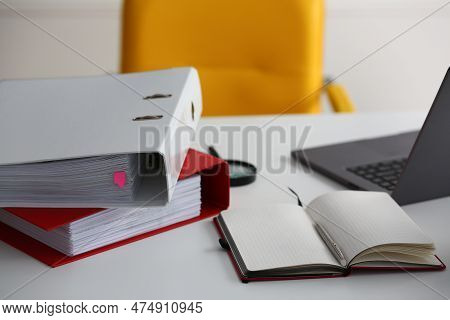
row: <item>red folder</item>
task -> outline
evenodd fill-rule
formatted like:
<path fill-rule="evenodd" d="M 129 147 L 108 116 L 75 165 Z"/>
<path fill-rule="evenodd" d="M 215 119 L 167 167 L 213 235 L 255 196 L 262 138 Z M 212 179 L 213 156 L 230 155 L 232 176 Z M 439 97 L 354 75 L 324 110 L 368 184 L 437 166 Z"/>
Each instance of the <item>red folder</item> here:
<path fill-rule="evenodd" d="M 0 222 L 0 240 L 22 251 L 40 261 L 52 267 L 56 267 L 94 255 L 136 241 L 216 215 L 228 207 L 230 185 L 228 164 L 223 160 L 195 150 L 190 149 L 188 153 L 179 177 L 179 181 L 195 174 L 201 174 L 201 191 L 202 203 L 200 216 L 139 235 L 99 248 L 74 256 L 68 256 Z M 98 208 L 89 209 L 85 208 L 80 209 L 72 208 L 68 209 L 54 208 L 5 208 L 5 210 L 45 230 L 49 231 L 103 210 Z"/>

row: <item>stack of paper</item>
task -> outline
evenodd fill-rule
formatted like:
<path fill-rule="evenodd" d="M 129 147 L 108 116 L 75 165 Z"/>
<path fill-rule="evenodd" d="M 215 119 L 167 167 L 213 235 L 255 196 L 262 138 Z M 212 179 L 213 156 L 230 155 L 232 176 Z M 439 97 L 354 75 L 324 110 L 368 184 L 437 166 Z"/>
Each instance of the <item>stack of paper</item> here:
<path fill-rule="evenodd" d="M 230 182 L 228 164 L 223 160 L 190 148 L 177 181 L 173 189 L 173 198 L 164 206 L 145 207 L 134 206 L 125 206 L 106 209 L 95 207 L 34 207 L 7 207 L 0 210 L 0 240 L 52 267 L 56 267 L 95 255 L 190 223 L 214 216 L 228 207 L 229 203 Z"/>
<path fill-rule="evenodd" d="M 117 208 L 107 209 L 60 227 L 51 231 L 46 231 L 32 224 L 5 210 L 0 215 L 0 221 L 29 236 L 69 256 L 73 256 L 154 230 L 195 217 L 200 215 L 201 203 L 201 179 L 199 174 L 177 182 L 174 193 L 173 198 L 167 206 L 152 208 L 145 207 L 139 208 Z"/>
<path fill-rule="evenodd" d="M 124 201 L 131 201 L 135 198 L 135 194 L 140 182 L 138 178 L 138 154 L 126 155 L 120 155 L 100 156 L 75 159 L 24 164 L 0 166 L 0 203 L 9 206 L 24 206 L 28 203 L 56 204 L 61 203 L 68 207 L 72 203 L 76 204 L 81 202 L 87 204 L 102 201 L 119 204 Z M 113 180 L 115 172 L 123 172 L 124 182 L 123 187 L 118 187 Z"/>

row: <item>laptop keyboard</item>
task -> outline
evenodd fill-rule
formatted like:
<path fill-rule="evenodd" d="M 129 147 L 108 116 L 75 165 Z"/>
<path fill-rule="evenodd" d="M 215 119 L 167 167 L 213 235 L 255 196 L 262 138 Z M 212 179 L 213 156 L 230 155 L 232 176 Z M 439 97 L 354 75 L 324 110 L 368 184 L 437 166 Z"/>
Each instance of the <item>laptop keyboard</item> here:
<path fill-rule="evenodd" d="M 347 170 L 389 191 L 393 191 L 398 181 L 398 179 L 406 164 L 407 158 L 398 159 L 390 161 L 386 161 L 370 164 L 347 168 Z"/>

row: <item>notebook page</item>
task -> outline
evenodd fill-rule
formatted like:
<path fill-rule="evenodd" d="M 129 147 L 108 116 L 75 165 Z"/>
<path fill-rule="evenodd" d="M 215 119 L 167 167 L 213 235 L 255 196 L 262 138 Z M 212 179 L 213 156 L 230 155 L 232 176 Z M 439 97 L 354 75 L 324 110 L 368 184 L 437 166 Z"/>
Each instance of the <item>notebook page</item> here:
<path fill-rule="evenodd" d="M 313 226 L 312 221 L 301 207 L 287 204 L 281 204 L 258 208 L 237 209 L 225 211 L 221 215 L 233 239 L 248 270 L 254 271 L 310 264 L 322 264 L 339 265 L 325 245 Z"/>
<path fill-rule="evenodd" d="M 348 261 L 352 260 L 358 253 L 371 247 L 386 244 L 427 244 L 432 245 L 432 239 L 426 236 L 423 232 L 395 202 L 388 194 L 381 192 L 351 191 L 339 191 L 326 194 L 315 199 L 308 205 L 307 211 L 314 221 L 322 225 L 340 247 Z"/>

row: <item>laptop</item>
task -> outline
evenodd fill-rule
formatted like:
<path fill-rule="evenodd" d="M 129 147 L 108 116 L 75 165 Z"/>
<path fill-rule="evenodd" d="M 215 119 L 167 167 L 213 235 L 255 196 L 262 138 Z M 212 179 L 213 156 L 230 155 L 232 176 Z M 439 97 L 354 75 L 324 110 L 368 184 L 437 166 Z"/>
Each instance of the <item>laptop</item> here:
<path fill-rule="evenodd" d="M 420 131 L 403 133 L 394 135 L 356 141 L 293 151 L 292 156 L 306 165 L 351 189 L 388 192 L 401 205 L 443 197 L 450 196 L 450 69 L 449 68 L 423 125 Z"/>

